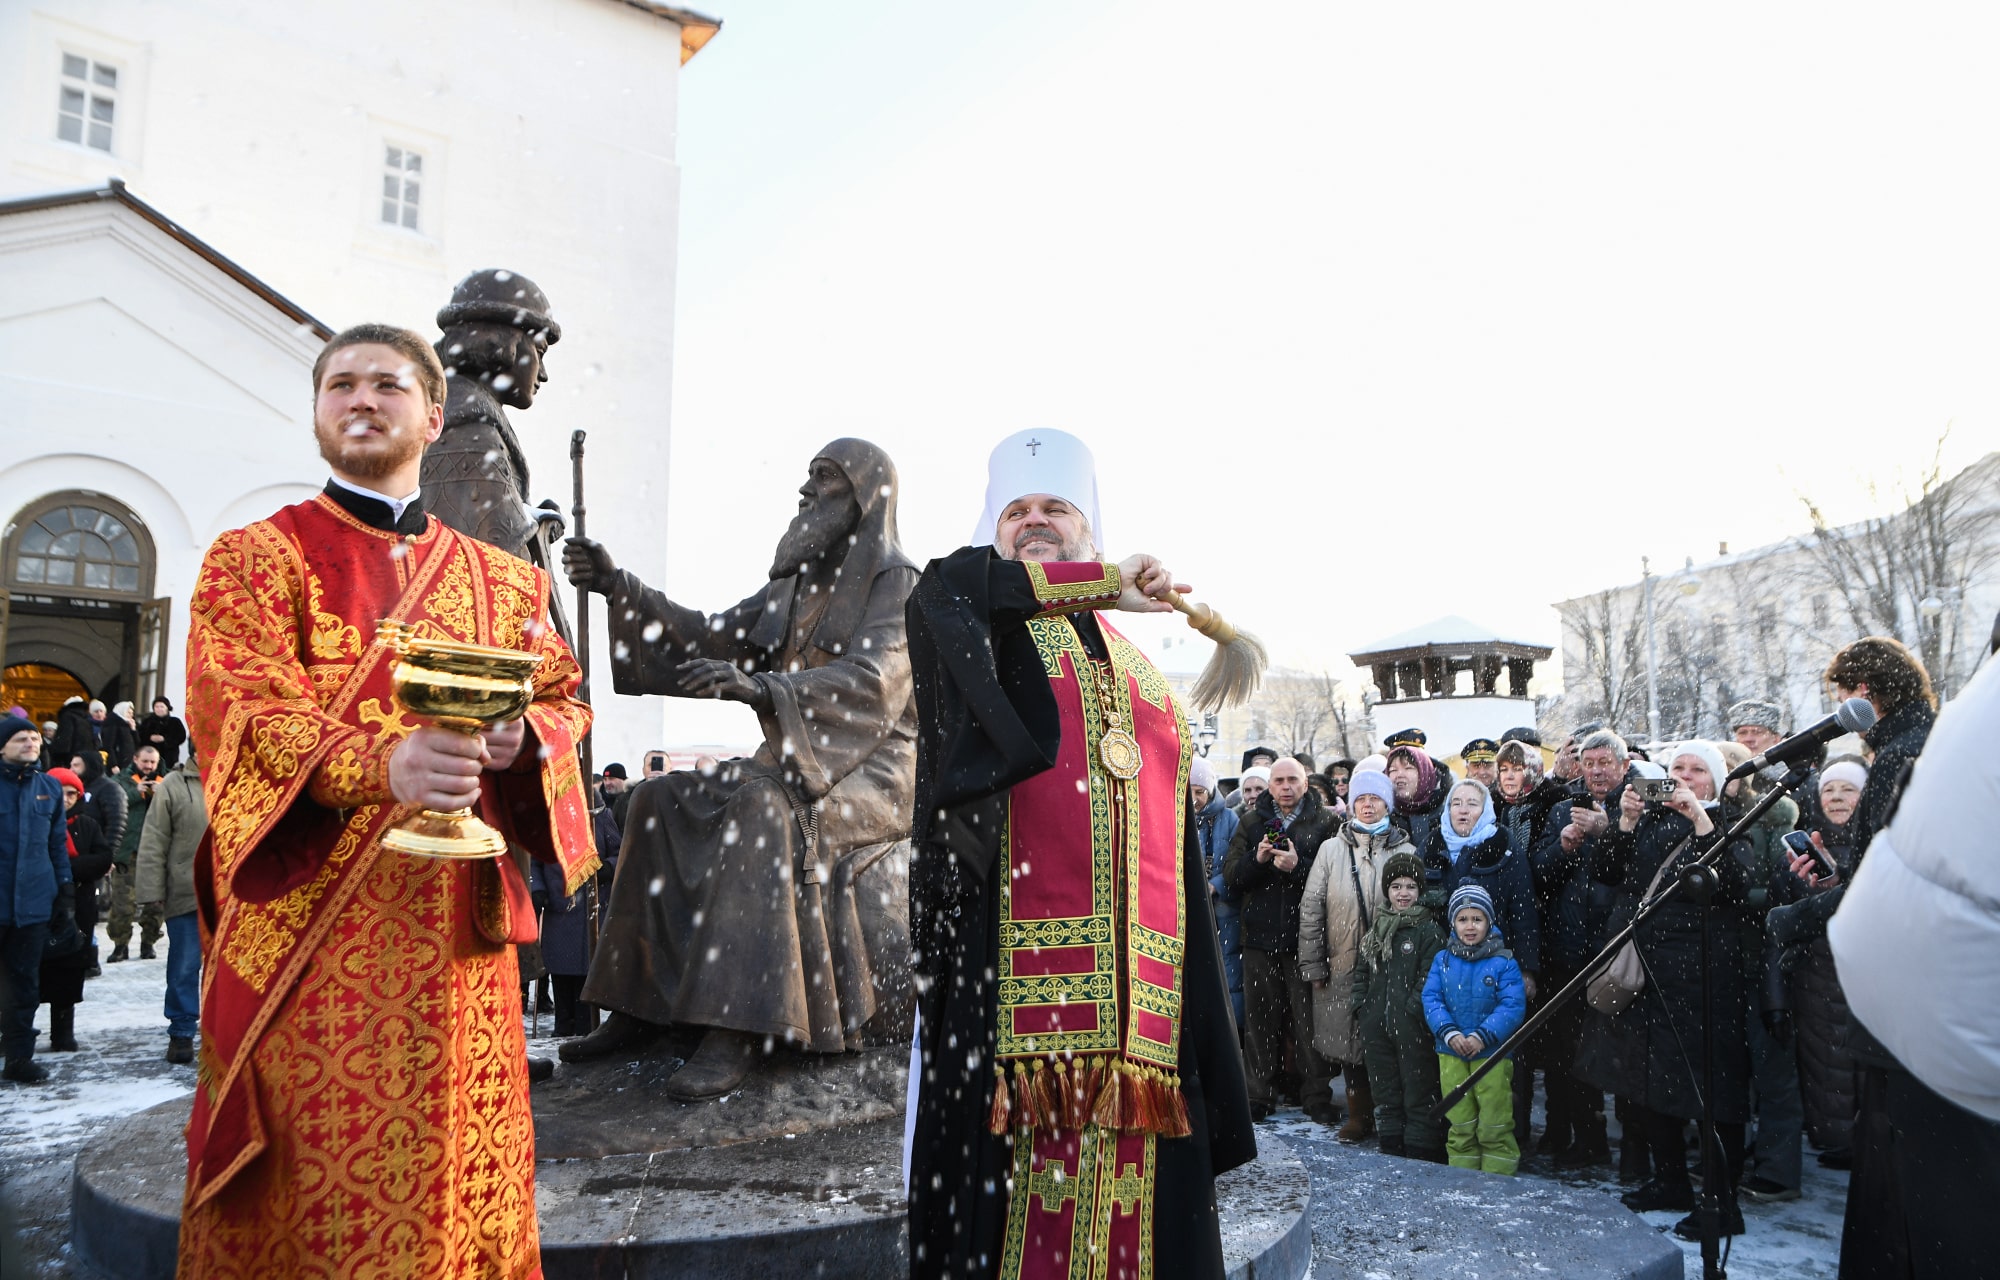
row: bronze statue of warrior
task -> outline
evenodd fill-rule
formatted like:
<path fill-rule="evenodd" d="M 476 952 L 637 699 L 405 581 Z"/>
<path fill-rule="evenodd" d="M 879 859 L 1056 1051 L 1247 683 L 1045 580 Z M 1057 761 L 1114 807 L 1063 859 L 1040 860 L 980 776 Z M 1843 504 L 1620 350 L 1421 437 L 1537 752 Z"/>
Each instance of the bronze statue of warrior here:
<path fill-rule="evenodd" d="M 425 453 L 421 481 L 426 509 L 452 528 L 555 572 L 552 544 L 563 532 L 563 521 L 553 503 L 531 507 L 529 467 L 505 408 L 529 409 L 546 378 L 546 350 L 561 338 L 561 330 L 541 289 L 522 274 L 502 269 L 485 269 L 465 277 L 436 318 L 443 333 L 435 347 L 448 375 L 443 434 Z M 557 614 L 557 625 L 568 638 L 567 621 Z"/>

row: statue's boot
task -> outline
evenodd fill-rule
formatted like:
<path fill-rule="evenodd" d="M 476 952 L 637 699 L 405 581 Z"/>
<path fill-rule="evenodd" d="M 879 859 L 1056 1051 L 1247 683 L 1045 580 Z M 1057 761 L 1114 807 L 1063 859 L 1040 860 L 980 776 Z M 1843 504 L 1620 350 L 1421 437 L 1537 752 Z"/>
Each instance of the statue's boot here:
<path fill-rule="evenodd" d="M 552 1078 L 555 1071 L 555 1062 L 550 1059 L 530 1056 L 526 1060 L 530 1084 L 542 1083 Z"/>
<path fill-rule="evenodd" d="M 711 1028 L 691 1058 L 667 1080 L 662 1090 L 670 1097 L 680 1102 L 697 1102 L 718 1098 L 738 1088 L 747 1076 L 757 1052 L 758 1038 L 739 1031 Z"/>
<path fill-rule="evenodd" d="M 603 1024 L 586 1036 L 564 1042 L 557 1051 L 563 1061 L 573 1063 L 592 1061 L 625 1052 L 643 1049 L 664 1035 L 668 1028 L 619 1011 L 611 1011 Z"/>

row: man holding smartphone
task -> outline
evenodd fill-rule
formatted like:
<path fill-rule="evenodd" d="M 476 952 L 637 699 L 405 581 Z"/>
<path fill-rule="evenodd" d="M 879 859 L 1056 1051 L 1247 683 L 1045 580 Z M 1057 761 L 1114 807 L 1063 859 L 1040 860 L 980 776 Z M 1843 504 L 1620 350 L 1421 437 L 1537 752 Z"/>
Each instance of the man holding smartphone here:
<path fill-rule="evenodd" d="M 1577 769 L 1568 797 L 1553 807 L 1542 838 L 1530 853 L 1541 924 L 1541 986 L 1550 993 L 1561 989 L 1602 947 L 1610 904 L 1610 890 L 1592 882 L 1591 863 L 1629 774 L 1629 749 L 1616 732 L 1598 729 L 1565 743 L 1565 752 L 1574 743 Z M 1609 1152 L 1602 1093 L 1575 1079 L 1571 1072 L 1588 1009 L 1582 1001 L 1573 1001 L 1554 1016 L 1531 1044 L 1526 1061 L 1545 1075 L 1547 1123 L 1537 1154 L 1553 1156 L 1558 1168 L 1579 1169 L 1608 1162 Z M 1644 1143 L 1630 1143 L 1636 1158 Z"/>
<path fill-rule="evenodd" d="M 1331 1068 L 1313 1047 L 1312 989 L 1297 965 L 1300 904 L 1319 846 L 1339 828 L 1339 820 L 1307 785 L 1306 772 L 1298 760 L 1287 757 L 1272 764 L 1268 790 L 1246 809 L 1224 862 L 1224 881 L 1243 896 L 1241 911 L 1246 1012 L 1246 1070 L 1253 1117 L 1268 1117 L 1276 1105 L 1275 1079 L 1283 1064 L 1286 1032 L 1293 1036 L 1301 1073 L 1300 1100 L 1308 1115 L 1324 1124 L 1338 1119 L 1331 1096 Z"/>

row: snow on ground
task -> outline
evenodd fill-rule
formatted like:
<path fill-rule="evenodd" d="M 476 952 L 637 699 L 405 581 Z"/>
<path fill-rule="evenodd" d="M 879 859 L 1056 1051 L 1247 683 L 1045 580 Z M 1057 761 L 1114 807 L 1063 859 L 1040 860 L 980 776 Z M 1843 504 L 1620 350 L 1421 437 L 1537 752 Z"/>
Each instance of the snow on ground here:
<path fill-rule="evenodd" d="M 195 1069 L 165 1064 L 166 1028 L 163 1013 L 166 943 L 160 941 L 160 960 L 104 965 L 104 977 L 90 981 L 76 1017 L 78 1053 L 37 1055 L 54 1073 L 50 1083 L 33 1088 L 0 1082 L 0 1198 L 11 1200 L 22 1230 L 30 1275 L 52 1279 L 76 1276 L 68 1246 L 69 1166 L 76 1153 L 117 1119 L 193 1090 Z M 1805 1162 L 1805 1196 L 1799 1201 L 1769 1206 L 1744 1203 L 1748 1232 L 1735 1240 L 1728 1266 L 1734 1280 L 1831 1280 L 1835 1275 L 1847 1176 L 1821 1169 L 1808 1152 Z M 1277 1135 L 1324 1139 L 1330 1132 L 1288 1108 L 1268 1123 Z M 553 1058 L 556 1046 L 551 1015 L 544 1014 L 531 1030 L 531 1053 Z M 1597 1186 L 1614 1196 L 1622 1190 L 1609 1168 L 1594 1177 L 1565 1178 L 1574 1185 Z M 1686 1257 L 1688 1280 L 1700 1280 L 1699 1247 L 1678 1241 Z M 1681 1214 L 1656 1212 L 1645 1218 L 1666 1233 Z M 1526 1162 L 1522 1176 L 1556 1177 L 1541 1161 Z M 38 1023 L 46 1031 L 46 1009 Z"/>
<path fill-rule="evenodd" d="M 1726 1265 L 1731 1280 L 1832 1280 L 1837 1275 L 1840 1235 L 1849 1175 L 1820 1168 L 1809 1148 L 1805 1154 L 1802 1199 L 1768 1206 L 1743 1201 L 1747 1232 L 1735 1238 Z M 1598 1188 L 1614 1199 L 1628 1188 L 1620 1185 L 1611 1166 L 1580 1175 L 1557 1174 L 1546 1161 L 1531 1158 L 1523 1162 L 1521 1176 L 1559 1180 L 1571 1186 Z M 1283 1108 L 1258 1128 L 1272 1130 L 1277 1136 L 1325 1140 L 1333 1131 L 1312 1121 L 1296 1108 Z M 1702 1273 L 1699 1245 L 1674 1238 L 1671 1228 L 1685 1215 L 1678 1212 L 1657 1212 L 1640 1215 L 1684 1251 L 1687 1280 L 1700 1280 Z M 1616 1154 L 1616 1120 L 1612 1124 Z"/>

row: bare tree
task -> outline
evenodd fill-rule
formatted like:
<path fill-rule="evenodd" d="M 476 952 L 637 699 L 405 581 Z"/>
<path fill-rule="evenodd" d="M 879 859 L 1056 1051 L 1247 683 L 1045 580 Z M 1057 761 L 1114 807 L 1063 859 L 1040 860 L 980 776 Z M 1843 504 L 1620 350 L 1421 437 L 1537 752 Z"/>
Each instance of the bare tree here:
<path fill-rule="evenodd" d="M 1323 671 L 1316 673 L 1280 669 L 1267 676 L 1254 706 L 1270 736 L 1287 754 L 1306 753 L 1318 764 L 1323 753 L 1331 760 L 1333 751 L 1350 757 L 1350 725 L 1353 712 L 1344 699 L 1342 682 Z"/>
<path fill-rule="evenodd" d="M 1948 430 L 1939 440 L 1913 491 L 1902 488 L 1900 509 L 1837 528 L 1829 523 L 1818 500 L 1799 494 L 1812 522 L 1812 532 L 1797 540 L 1809 568 L 1810 585 L 1838 599 L 1854 636 L 1890 635 L 1911 646 L 1946 693 L 1961 665 L 1964 650 L 1958 628 L 1926 614 L 1926 601 L 1948 606 L 1961 598 L 1969 583 L 1990 571 L 2000 554 L 1995 539 L 2000 518 L 1983 474 L 1997 461 L 1991 456 L 1956 476 L 1945 477 L 1943 459 Z"/>
<path fill-rule="evenodd" d="M 1614 725 L 1643 724 L 1645 699 L 1644 612 L 1636 607 L 1622 618 L 1618 607 L 1621 591 L 1605 590 L 1559 605 L 1563 625 L 1576 639 L 1576 651 L 1581 665 L 1580 679 L 1565 672 L 1565 708 L 1576 723 L 1595 720 Z"/>

